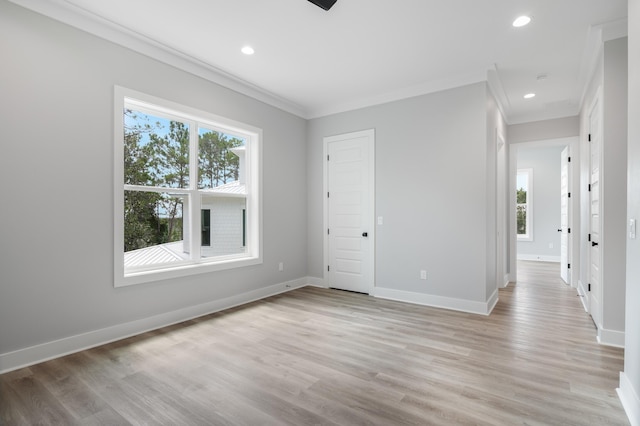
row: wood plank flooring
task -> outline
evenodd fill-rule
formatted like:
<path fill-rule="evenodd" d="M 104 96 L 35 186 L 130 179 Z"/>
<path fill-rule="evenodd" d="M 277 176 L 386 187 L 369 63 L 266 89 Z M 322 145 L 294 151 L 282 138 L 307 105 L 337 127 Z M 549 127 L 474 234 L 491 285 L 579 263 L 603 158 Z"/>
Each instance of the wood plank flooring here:
<path fill-rule="evenodd" d="M 629 425 L 615 391 L 623 365 L 623 350 L 597 345 L 592 321 L 584 311 L 575 291 L 560 281 L 557 263 L 519 262 L 519 281 L 500 291 L 500 299 L 493 313 L 488 317 L 383 300 L 352 293 L 316 288 L 305 288 L 2 375 L 0 379 L 0 425 L 50 424 L 55 425 L 446 425 Z"/>

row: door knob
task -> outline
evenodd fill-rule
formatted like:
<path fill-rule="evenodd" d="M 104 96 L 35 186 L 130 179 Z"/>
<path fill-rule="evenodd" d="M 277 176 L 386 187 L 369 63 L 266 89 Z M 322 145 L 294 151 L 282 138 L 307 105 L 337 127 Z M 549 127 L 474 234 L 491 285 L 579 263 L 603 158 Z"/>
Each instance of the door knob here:
<path fill-rule="evenodd" d="M 559 229 L 556 231 L 561 232 L 562 232 L 562 229 Z"/>
<path fill-rule="evenodd" d="M 368 233 L 367 232 L 363 232 L 362 235 L 362 237 L 368 237 Z"/>
<path fill-rule="evenodd" d="M 592 247 L 600 245 L 596 242 L 592 242 Z"/>

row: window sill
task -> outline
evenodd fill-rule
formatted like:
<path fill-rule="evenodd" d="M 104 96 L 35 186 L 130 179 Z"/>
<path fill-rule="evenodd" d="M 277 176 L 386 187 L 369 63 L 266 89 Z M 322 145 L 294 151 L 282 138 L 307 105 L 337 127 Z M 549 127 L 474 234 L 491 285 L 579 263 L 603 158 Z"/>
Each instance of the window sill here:
<path fill-rule="evenodd" d="M 148 271 L 144 271 L 128 273 L 121 276 L 117 273 L 114 282 L 114 287 L 124 287 L 134 285 L 184 277 L 194 275 L 219 271 L 262 264 L 262 257 L 242 257 L 210 263 L 205 263 L 191 264 Z"/>

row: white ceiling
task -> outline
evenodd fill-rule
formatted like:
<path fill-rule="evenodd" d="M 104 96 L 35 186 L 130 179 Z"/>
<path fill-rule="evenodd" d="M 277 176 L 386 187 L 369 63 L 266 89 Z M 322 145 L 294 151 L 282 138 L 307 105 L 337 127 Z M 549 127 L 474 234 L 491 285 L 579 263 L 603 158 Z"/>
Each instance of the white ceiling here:
<path fill-rule="evenodd" d="M 11 0 L 19 4 L 114 40 L 119 38 L 114 33 L 127 34 L 128 45 L 138 50 L 152 45 L 158 58 L 167 52 L 178 53 L 182 61 L 208 70 L 210 76 L 220 75 L 235 88 L 248 85 L 250 92 L 259 92 L 262 98 L 299 115 L 310 118 L 485 80 L 489 79 L 510 123 L 576 115 L 599 42 L 604 38 L 626 35 L 627 0 L 339 0 L 329 12 L 303 0 Z M 520 29 L 512 27 L 511 22 L 521 14 L 532 16 L 532 23 Z M 253 56 L 243 55 L 239 50 L 248 43 L 257 51 Z M 538 95 L 530 100 L 523 99 L 523 94 L 534 92 Z M 547 79 L 537 81 L 538 74 L 547 74 Z"/>

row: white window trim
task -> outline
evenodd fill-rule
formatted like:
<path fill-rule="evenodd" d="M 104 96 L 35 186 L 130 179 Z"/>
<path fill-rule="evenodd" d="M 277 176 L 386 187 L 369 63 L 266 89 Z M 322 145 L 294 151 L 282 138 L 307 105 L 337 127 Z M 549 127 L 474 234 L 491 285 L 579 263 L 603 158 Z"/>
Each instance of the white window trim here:
<path fill-rule="evenodd" d="M 532 219 L 533 213 L 533 168 L 528 168 L 524 169 L 518 169 L 516 176 L 522 174 L 527 174 L 527 204 L 526 226 L 527 234 L 517 234 L 517 241 L 525 241 L 529 242 L 533 241 L 533 223 Z M 517 193 L 516 195 L 516 216 L 517 214 Z M 516 183 L 516 192 L 518 189 Z M 516 180 L 517 183 L 517 177 Z"/>
<path fill-rule="evenodd" d="M 120 287 L 204 273 L 249 266 L 263 263 L 262 252 L 263 231 L 262 202 L 262 130 L 256 127 L 133 90 L 114 85 L 114 287 Z M 160 111 L 169 116 L 177 116 L 182 121 L 194 120 L 210 123 L 218 129 L 247 136 L 250 140 L 247 149 L 246 163 L 247 171 L 246 179 L 250 190 L 247 196 L 247 230 L 258 230 L 254 232 L 249 231 L 246 236 L 249 250 L 246 254 L 216 257 L 213 261 L 209 260 L 195 259 L 188 262 L 146 270 L 142 270 L 125 274 L 124 263 L 124 155 L 124 119 L 123 114 L 125 103 L 129 105 L 139 103 L 142 110 L 146 104 L 154 106 L 155 112 Z M 195 204 L 191 206 L 190 213 L 193 217 L 190 224 L 200 223 L 200 198 L 197 189 L 183 189 L 167 188 L 172 192 L 184 192 L 190 195 Z M 190 157 L 196 164 L 192 170 L 197 170 L 197 156 L 192 153 Z M 192 237 L 192 245 L 197 244 Z"/>

